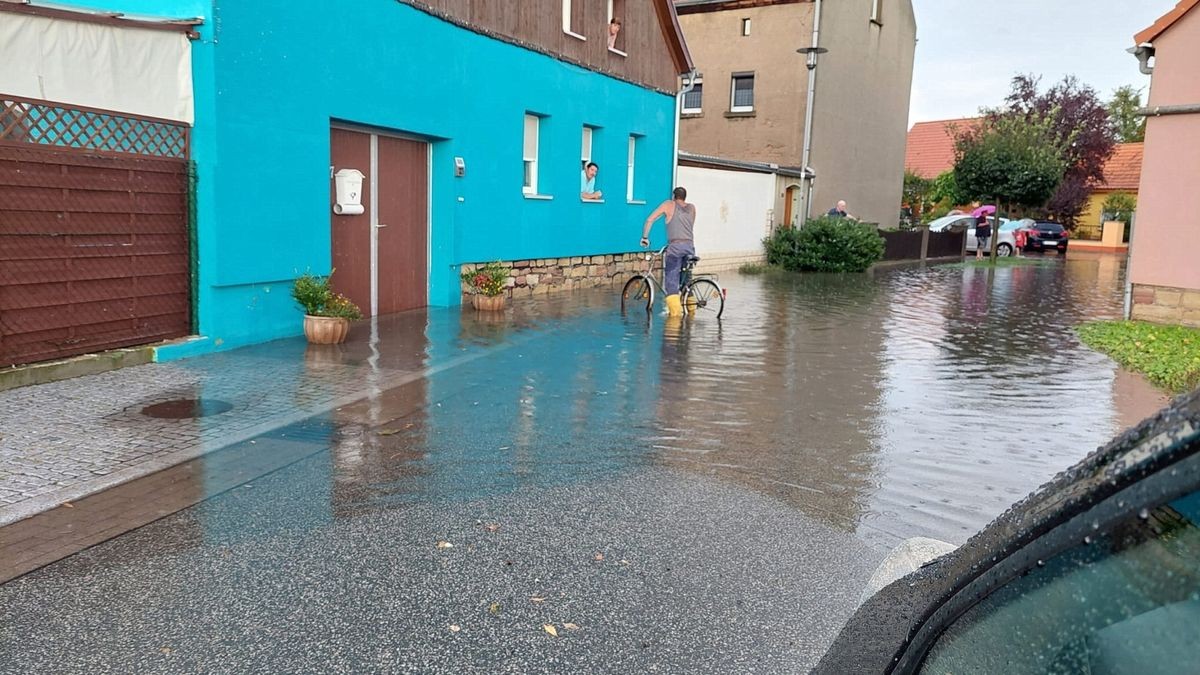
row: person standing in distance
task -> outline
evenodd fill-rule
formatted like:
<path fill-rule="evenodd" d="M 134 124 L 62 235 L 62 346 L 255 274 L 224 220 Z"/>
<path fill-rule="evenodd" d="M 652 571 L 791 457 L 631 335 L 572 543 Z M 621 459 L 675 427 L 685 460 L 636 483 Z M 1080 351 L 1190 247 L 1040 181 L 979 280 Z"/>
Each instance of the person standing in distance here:
<path fill-rule="evenodd" d="M 664 201 L 645 220 L 640 244 L 644 248 L 649 247 L 649 235 L 656 220 L 661 216 L 665 217 L 668 240 L 668 246 L 665 253 L 664 283 L 666 294 L 666 302 L 669 316 L 682 316 L 682 306 L 680 296 L 680 273 L 685 257 L 696 255 L 694 244 L 693 230 L 696 214 L 696 207 L 686 201 L 687 191 L 682 187 L 676 187 L 673 192 L 672 199 Z"/>

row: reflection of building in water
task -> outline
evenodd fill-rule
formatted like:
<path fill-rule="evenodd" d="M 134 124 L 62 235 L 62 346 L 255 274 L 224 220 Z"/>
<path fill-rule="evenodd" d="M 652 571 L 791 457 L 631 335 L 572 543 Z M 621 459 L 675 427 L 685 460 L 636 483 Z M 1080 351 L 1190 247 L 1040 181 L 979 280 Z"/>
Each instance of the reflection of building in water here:
<path fill-rule="evenodd" d="M 683 323 L 675 337 L 667 327 L 662 338 L 662 377 L 659 422 L 662 437 L 657 455 L 664 464 L 717 476 L 785 500 L 812 515 L 847 527 L 860 517 L 874 461 L 885 305 L 874 280 L 866 276 L 798 275 L 739 285 L 731 292 L 743 317 L 724 326 L 703 317 Z"/>

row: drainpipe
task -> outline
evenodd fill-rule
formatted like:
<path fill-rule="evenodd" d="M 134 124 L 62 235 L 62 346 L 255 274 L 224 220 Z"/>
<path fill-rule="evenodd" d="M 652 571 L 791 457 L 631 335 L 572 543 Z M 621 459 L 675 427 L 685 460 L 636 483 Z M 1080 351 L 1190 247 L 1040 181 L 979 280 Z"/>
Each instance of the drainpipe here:
<path fill-rule="evenodd" d="M 811 213 L 812 179 L 813 173 L 810 169 L 811 141 L 816 78 L 815 68 L 819 51 L 819 30 L 822 4 L 821 0 L 815 0 L 815 5 L 810 49 L 804 50 L 807 54 L 806 66 L 808 70 L 807 96 L 801 168 L 805 175 L 802 190 L 802 195 L 804 199 L 803 221 L 807 221 Z"/>
<path fill-rule="evenodd" d="M 1166 105 L 1150 107 L 1145 107 L 1138 110 L 1137 115 L 1145 117 L 1156 117 L 1166 115 L 1191 114 L 1200 113 L 1200 104 L 1179 104 L 1175 105 Z"/>
<path fill-rule="evenodd" d="M 678 178 L 679 141 L 682 110 L 682 102 L 685 95 L 694 89 L 695 80 L 697 76 L 697 71 L 693 68 L 686 77 L 685 84 L 681 88 L 676 97 L 675 121 L 672 162 L 672 182 L 670 187 L 672 190 L 679 185 Z"/>
<path fill-rule="evenodd" d="M 1155 56 L 1154 46 L 1150 43 L 1144 43 L 1126 50 L 1129 53 L 1135 56 L 1139 62 L 1139 71 L 1145 75 L 1152 75 L 1154 67 L 1149 64 L 1149 59 Z"/>

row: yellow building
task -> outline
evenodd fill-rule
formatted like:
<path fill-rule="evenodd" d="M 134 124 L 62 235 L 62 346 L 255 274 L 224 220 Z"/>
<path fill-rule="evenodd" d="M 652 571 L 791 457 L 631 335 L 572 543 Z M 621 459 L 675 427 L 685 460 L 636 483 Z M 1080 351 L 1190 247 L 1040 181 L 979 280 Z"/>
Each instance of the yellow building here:
<path fill-rule="evenodd" d="M 1129 243 L 1124 235 L 1124 226 L 1103 233 L 1103 203 L 1113 192 L 1125 192 L 1136 197 L 1140 179 L 1143 154 L 1143 143 L 1119 143 L 1104 167 L 1104 183 L 1096 187 L 1091 193 L 1087 207 L 1080 216 L 1072 233 L 1071 250 L 1082 250 L 1125 251 Z"/>

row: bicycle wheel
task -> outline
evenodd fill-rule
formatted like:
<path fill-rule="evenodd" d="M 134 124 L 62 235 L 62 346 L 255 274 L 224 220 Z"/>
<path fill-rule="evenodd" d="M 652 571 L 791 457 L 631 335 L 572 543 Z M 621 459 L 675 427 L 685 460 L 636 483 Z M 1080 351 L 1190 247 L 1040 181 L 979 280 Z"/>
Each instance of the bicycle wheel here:
<path fill-rule="evenodd" d="M 621 297 L 621 308 L 623 312 L 630 308 L 634 308 L 644 305 L 645 311 L 650 311 L 653 304 L 653 289 L 648 279 L 641 275 L 636 275 L 627 281 L 623 289 Z"/>
<path fill-rule="evenodd" d="M 723 314 L 724 295 L 720 287 L 713 280 L 701 278 L 693 280 L 687 288 L 683 304 L 689 313 L 700 313 L 706 315 L 711 315 L 719 318 Z"/>

